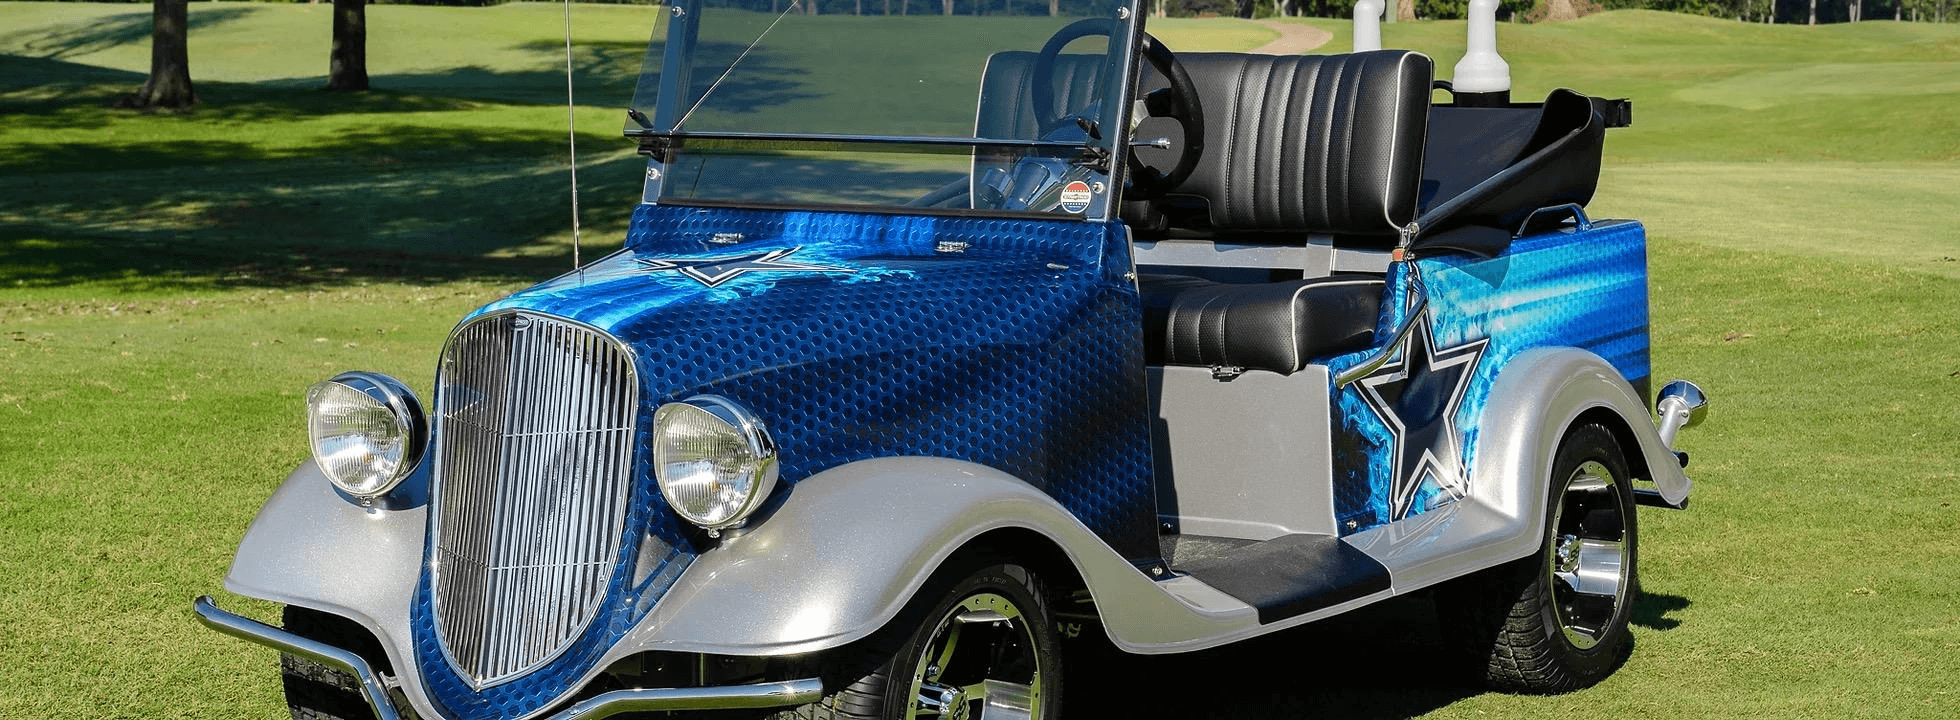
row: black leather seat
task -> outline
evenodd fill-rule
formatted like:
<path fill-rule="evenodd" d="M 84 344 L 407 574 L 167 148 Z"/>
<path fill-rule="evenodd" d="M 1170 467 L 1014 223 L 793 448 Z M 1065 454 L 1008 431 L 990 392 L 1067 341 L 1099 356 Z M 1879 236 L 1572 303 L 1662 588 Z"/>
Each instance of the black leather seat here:
<path fill-rule="evenodd" d="M 1350 275 L 1257 284 L 1226 284 L 1188 276 L 1148 274 L 1138 276 L 1144 303 L 1146 361 L 1150 364 L 1269 370 L 1289 375 L 1317 358 L 1363 349 L 1371 345 L 1383 288 L 1381 277 Z"/>
<path fill-rule="evenodd" d="M 1428 57 L 1407 50 L 1329 56 L 1274 56 L 1192 52 L 1178 55 L 1198 86 L 1205 113 L 1206 154 L 1194 174 L 1171 194 L 1203 201 L 1205 230 L 1220 241 L 1304 244 L 1309 234 L 1331 235 L 1344 245 L 1388 250 L 1416 217 L 1433 66 Z M 1138 280 L 1144 303 L 1148 362 L 1294 373 L 1314 360 L 1371 346 L 1384 285 L 1380 277 L 1358 275 L 1235 285 L 1178 275 L 1144 275 Z"/>
<path fill-rule="evenodd" d="M 1308 232 L 1333 235 L 1354 246 L 1392 248 L 1402 229 L 1415 219 L 1429 112 L 1433 61 L 1413 51 L 1384 50 L 1330 56 L 1276 56 L 1229 53 L 1179 53 L 1198 90 L 1206 121 L 1205 154 L 1191 177 L 1171 193 L 1204 202 L 1210 231 L 1225 235 L 1268 235 L 1275 242 L 1303 243 Z"/>
<path fill-rule="evenodd" d="M 1178 53 L 1197 87 L 1205 116 L 1205 154 L 1189 179 L 1173 190 L 1165 203 L 1194 202 L 1202 208 L 1201 231 L 1236 242 L 1304 244 L 1310 234 L 1333 235 L 1342 243 L 1386 250 L 1415 218 L 1434 64 L 1426 55 L 1407 51 L 1378 51 L 1333 56 L 1278 56 L 1219 53 Z M 1256 369 L 1292 374 L 1315 359 L 1370 346 L 1378 314 L 1383 281 L 1372 276 L 1344 276 L 1252 284 L 1221 283 L 1189 276 L 1145 274 L 1138 279 L 1145 307 L 1146 352 L 1149 363 Z M 1005 52 L 992 56 L 984 75 L 976 133 L 988 137 L 1036 137 L 1038 119 L 1055 117 L 1093 95 L 1101 56 L 1059 56 L 1056 68 L 1056 107 L 1036 109 L 1031 87 L 1033 53 Z M 1147 68 L 1146 90 L 1164 87 L 1164 81 Z M 976 173 L 989 165 L 977 160 Z"/>

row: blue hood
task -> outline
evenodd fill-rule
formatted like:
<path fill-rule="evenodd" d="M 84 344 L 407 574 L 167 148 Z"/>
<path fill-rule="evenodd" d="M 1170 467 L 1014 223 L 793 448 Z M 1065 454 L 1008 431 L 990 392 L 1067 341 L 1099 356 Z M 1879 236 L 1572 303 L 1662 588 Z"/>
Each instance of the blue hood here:
<path fill-rule="evenodd" d="M 971 461 L 1003 470 L 1045 490 L 1125 556 L 1144 559 L 1157 555 L 1140 309 L 1121 225 L 1049 220 L 774 211 L 641 205 L 636 211 L 624 250 L 577 271 L 494 302 L 471 316 L 517 309 L 577 320 L 611 333 L 633 350 L 641 384 L 643 435 L 658 405 L 706 392 L 727 397 L 757 413 L 778 443 L 783 484 L 790 486 L 824 469 L 877 456 L 931 456 Z M 424 679 L 446 706 L 463 713 L 523 714 L 565 687 L 656 602 L 695 554 L 691 531 L 669 513 L 652 479 L 644 436 L 637 461 L 640 508 L 628 518 L 630 538 L 651 534 L 672 543 L 674 554 L 647 584 L 610 591 L 600 618 L 564 655 L 525 678 L 475 692 L 453 675 L 429 634 L 422 634 Z M 426 603 L 418 603 L 418 627 L 427 628 Z M 628 542 L 621 559 L 632 558 L 637 542 Z"/>

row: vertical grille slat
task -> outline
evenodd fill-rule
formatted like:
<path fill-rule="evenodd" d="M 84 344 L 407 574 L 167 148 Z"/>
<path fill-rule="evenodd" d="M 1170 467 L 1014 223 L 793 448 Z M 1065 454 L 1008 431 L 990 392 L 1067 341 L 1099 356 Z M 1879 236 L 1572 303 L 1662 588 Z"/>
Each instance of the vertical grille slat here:
<path fill-rule="evenodd" d="M 631 475 L 630 441 L 636 431 L 638 391 L 630 355 L 611 337 L 582 325 L 531 313 L 508 313 L 481 317 L 456 331 L 439 369 L 436 455 L 434 608 L 440 640 L 456 669 L 480 687 L 515 677 L 550 661 L 591 623 L 612 577 L 623 538 Z"/>

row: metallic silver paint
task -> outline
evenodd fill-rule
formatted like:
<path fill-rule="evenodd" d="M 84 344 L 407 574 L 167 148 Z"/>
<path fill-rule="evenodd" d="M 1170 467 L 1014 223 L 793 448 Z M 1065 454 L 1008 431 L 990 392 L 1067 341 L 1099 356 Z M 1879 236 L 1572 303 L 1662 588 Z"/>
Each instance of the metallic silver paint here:
<path fill-rule="evenodd" d="M 1331 236 L 1314 234 L 1308 236 L 1305 246 L 1288 246 L 1223 243 L 1194 239 L 1168 239 L 1133 242 L 1135 264 L 1158 268 L 1257 268 L 1301 270 L 1308 279 L 1342 273 L 1385 274 L 1389 261 L 1389 252 L 1336 247 Z"/>
<path fill-rule="evenodd" d="M 409 607 L 419 575 L 426 530 L 426 505 L 399 509 L 362 508 L 346 501 L 309 460 L 290 475 L 261 509 L 245 534 L 223 586 L 240 595 L 318 610 L 353 620 L 374 634 L 395 668 L 414 668 L 409 627 Z M 404 680 L 399 687 L 422 717 L 438 717 L 419 682 Z M 426 461 L 418 473 L 429 472 Z"/>
<path fill-rule="evenodd" d="M 1153 581 L 1110 548 L 1055 501 L 1026 482 L 987 467 L 956 460 L 912 457 L 874 459 L 840 466 L 797 483 L 779 506 L 756 518 L 745 532 L 698 556 L 659 605 L 601 663 L 648 649 L 740 655 L 786 655 L 834 648 L 865 637 L 895 616 L 940 563 L 965 543 L 992 529 L 1019 528 L 1035 531 L 1057 544 L 1086 580 L 1113 641 L 1132 652 L 1173 652 L 1215 636 L 1256 634 L 1257 616 L 1251 607 L 1214 591 L 1198 606 Z M 1182 586 L 1203 585 L 1187 577 Z"/>
<path fill-rule="evenodd" d="M 313 660 L 351 673 L 360 682 L 362 694 L 373 709 L 379 720 L 398 720 L 399 714 L 387 696 L 386 685 L 365 659 L 350 651 L 296 635 L 251 619 L 218 609 L 210 596 L 200 596 L 194 600 L 193 609 L 201 624 L 218 632 Z"/>
<path fill-rule="evenodd" d="M 1334 534 L 1327 370 L 1321 366 L 1310 366 L 1289 376 L 1255 369 L 1224 383 L 1208 369 L 1195 367 L 1147 367 L 1153 425 L 1159 516 L 1186 534 L 1265 540 L 1292 533 Z"/>
<path fill-rule="evenodd" d="M 1346 540 L 1390 568 L 1393 592 L 1400 594 L 1536 553 L 1543 544 L 1551 466 L 1561 440 L 1574 421 L 1587 411 L 1604 408 L 1619 417 L 1636 446 L 1623 448 L 1634 467 L 1642 466 L 1669 502 L 1685 501 L 1692 485 L 1646 418 L 1645 403 L 1611 365 L 1592 353 L 1574 348 L 1536 348 L 1517 355 L 1495 380 L 1480 425 L 1468 498 L 1439 510 L 1351 535 Z"/>

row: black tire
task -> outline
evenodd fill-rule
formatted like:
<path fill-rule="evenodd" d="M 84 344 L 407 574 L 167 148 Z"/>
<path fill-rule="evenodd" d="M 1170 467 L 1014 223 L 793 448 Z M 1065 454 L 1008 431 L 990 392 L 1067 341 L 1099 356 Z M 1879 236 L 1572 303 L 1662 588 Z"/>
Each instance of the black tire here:
<path fill-rule="evenodd" d="M 823 657 L 823 676 L 830 693 L 816 703 L 776 713 L 775 720 L 912 720 L 916 718 L 978 718 L 986 700 L 972 692 L 988 680 L 996 691 L 1028 690 L 1027 705 L 1034 720 L 1052 720 L 1060 716 L 1062 671 L 1059 634 L 1054 623 L 1049 598 L 1038 576 L 1022 565 L 999 561 L 978 561 L 948 567 L 927 584 L 910 607 L 879 635 Z M 949 704 L 943 713 L 923 707 L 918 698 L 937 688 Z"/>
<path fill-rule="evenodd" d="M 1628 467 L 1619 444 L 1608 428 L 1592 423 L 1570 430 L 1562 442 L 1553 466 L 1547 512 L 1547 530 L 1539 554 L 1455 582 L 1437 592 L 1438 617 L 1465 655 L 1472 674 L 1495 690 L 1535 694 L 1563 693 L 1592 686 L 1613 673 L 1631 652 L 1630 614 L 1637 595 L 1637 516 Z"/>
<path fill-rule="evenodd" d="M 376 715 L 363 696 L 358 679 L 346 672 L 305 658 L 281 653 L 282 682 L 291 717 L 295 720 L 373 720 Z M 287 606 L 282 615 L 283 626 L 290 632 L 339 647 L 354 650 L 373 662 L 381 656 L 378 644 L 371 635 L 358 625 L 340 617 L 296 606 Z M 403 713 L 405 718 L 414 717 L 408 713 Z"/>

